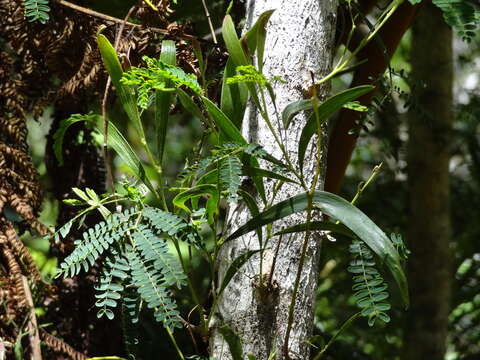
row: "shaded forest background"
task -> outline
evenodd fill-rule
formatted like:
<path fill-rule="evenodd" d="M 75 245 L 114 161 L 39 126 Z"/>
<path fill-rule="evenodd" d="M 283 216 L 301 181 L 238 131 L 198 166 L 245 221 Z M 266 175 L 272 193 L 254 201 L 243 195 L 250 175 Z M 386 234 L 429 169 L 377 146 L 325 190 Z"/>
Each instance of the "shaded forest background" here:
<path fill-rule="evenodd" d="M 51 359 L 82 358 L 84 353 L 91 355 L 122 355 L 123 341 L 120 322 L 97 319 L 93 306 L 96 269 L 92 269 L 87 276 L 44 283 L 38 279 L 52 277 L 58 261 L 68 255 L 81 231 L 72 232 L 66 242 L 59 243 L 47 235 L 50 227 L 63 224 L 75 214 L 76 209 L 61 202 L 72 197 L 71 187 L 92 188 L 99 194 L 106 191 L 106 176 L 101 149 L 91 130 L 80 124 L 71 127 L 65 136 L 63 153 L 64 164 L 60 165 L 52 152 L 53 135 L 62 120 L 75 113 L 102 112 L 102 105 L 130 137 L 132 144 L 139 141 L 124 120 L 112 90 L 105 99 L 106 75 L 96 48 L 95 35 L 100 25 L 108 25 L 105 34 L 114 42 L 119 33 L 117 48 L 133 66 L 139 64 L 143 55 L 158 56 L 162 38 L 175 40 L 178 50 L 179 66 L 194 74 L 199 70 L 190 43 L 192 35 L 198 38 L 208 62 L 212 96 L 219 91 L 221 71 L 227 56 L 223 47 L 214 43 L 201 1 L 161 2 L 160 12 L 154 12 L 146 3 L 122 0 L 74 2 L 82 7 L 119 19 L 112 22 L 65 5 L 60 1 L 51 3 L 50 21 L 45 24 L 25 22 L 22 2 L 1 0 L 0 6 L 0 191 L 2 260 L 0 270 L 0 299 L 4 307 L 0 312 L 0 340 L 21 347 L 24 335 L 18 331 L 28 314 L 28 305 L 15 299 L 29 298 L 22 291 L 22 276 L 37 284 L 32 296 L 38 321 L 42 326 L 41 338 L 51 348 Z M 442 284 L 436 284 L 428 294 L 432 302 L 443 302 L 448 310 L 448 334 L 446 338 L 446 359 L 480 359 L 480 222 L 480 148 L 478 120 L 480 116 L 479 69 L 480 35 L 467 44 L 453 31 L 453 58 L 449 60 L 453 67 L 453 103 L 445 105 L 452 111 L 452 127 L 444 147 L 449 151 L 451 226 L 448 242 L 442 246 L 449 256 L 449 295 L 444 297 Z M 347 199 L 353 198 L 360 183 L 368 178 L 373 168 L 382 162 L 381 172 L 364 192 L 357 205 L 384 230 L 402 234 L 410 247 L 407 230 L 412 222 L 409 198 L 412 194 L 408 176 L 409 113 L 429 113 L 417 91 L 423 87 L 422 81 L 412 76 L 412 61 L 421 49 L 413 47 L 410 29 L 402 39 L 385 74 L 376 80 L 379 90 L 366 117 L 361 119 L 361 132 L 340 192 Z M 317 298 L 314 344 L 327 341 L 355 310 L 351 289 L 351 277 L 346 270 L 349 262 L 348 242 L 339 238 L 337 242 L 324 244 Z M 331 347 L 327 359 L 399 359 L 405 348 L 405 339 L 419 337 L 414 333 L 404 336 L 412 321 L 423 315 L 412 313 L 408 315 L 402 310 L 392 311 L 392 322 L 370 328 L 364 319 L 360 320 Z M 166 171 L 172 185 L 203 126 L 176 106 L 171 112 L 170 124 L 172 136 L 168 138 L 166 157 L 169 161 Z M 141 322 L 143 359 L 156 359 L 158 353 L 171 360 L 176 356 L 162 327 L 145 317 Z M 208 7 L 214 28 L 218 29 L 231 2 L 225 1 L 210 1 Z M 208 294 L 207 265 L 199 258 L 194 260 L 198 284 L 203 284 L 204 297 Z M 242 1 L 234 1 L 231 13 L 240 30 L 244 16 Z M 179 334 L 178 341 L 188 354 L 197 352 L 187 332 Z M 338 90 L 349 86 L 353 75 L 347 74 L 334 80 L 333 88 Z M 122 21 L 135 4 L 130 21 L 143 24 L 147 27 L 122 26 Z M 419 262 L 424 262 L 434 283 L 436 269 L 443 272 L 446 268 L 430 269 L 428 253 Z M 113 157 L 112 163 L 117 175 L 122 172 L 121 163 Z M 182 312 L 188 313 L 191 304 L 184 302 Z M 84 221 L 92 225 L 100 219 L 91 217 Z M 416 273 L 410 273 L 410 282 L 415 282 Z M 28 248 L 28 253 L 22 247 L 17 235 Z M 430 177 L 432 188 L 439 179 Z M 429 220 L 440 227 L 437 217 Z M 420 255 L 414 251 L 410 255 L 411 259 Z"/>

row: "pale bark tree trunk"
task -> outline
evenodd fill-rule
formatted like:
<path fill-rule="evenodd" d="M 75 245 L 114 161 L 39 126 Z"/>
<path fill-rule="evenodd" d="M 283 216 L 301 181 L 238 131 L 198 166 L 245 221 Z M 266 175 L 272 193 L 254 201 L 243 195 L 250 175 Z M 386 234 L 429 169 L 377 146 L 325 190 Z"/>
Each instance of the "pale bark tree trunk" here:
<path fill-rule="evenodd" d="M 247 3 L 247 28 L 253 24 L 260 14 L 267 10 L 275 9 L 267 28 L 264 74 L 271 79 L 275 76 L 282 78 L 286 83 L 275 82 L 274 87 L 277 97 L 277 104 L 280 111 L 289 103 L 302 98 L 302 92 L 311 86 L 311 72 L 318 79 L 329 72 L 332 59 L 337 4 L 336 0 L 252 0 Z M 211 354 L 220 360 L 232 359 L 227 344 L 215 328 L 226 323 L 239 335 L 243 343 L 244 355 L 253 354 L 260 360 L 266 360 L 272 352 L 276 352 L 276 359 L 285 359 L 283 348 L 294 284 L 297 273 L 304 234 L 295 236 L 284 236 L 278 249 L 273 272 L 273 283 L 275 287 L 266 298 L 259 296 L 255 283 L 260 273 L 260 257 L 254 257 L 239 271 L 225 291 L 218 305 L 211 341 Z M 317 281 L 320 240 L 317 236 L 310 238 L 305 264 L 303 268 L 294 314 L 294 320 L 289 342 L 289 356 L 293 359 L 303 360 L 308 358 L 310 350 L 307 341 L 311 336 L 313 324 L 313 308 Z M 278 158 L 283 157 L 263 120 L 254 107 L 248 106 L 242 130 L 248 141 L 261 144 L 266 150 Z M 254 232 L 222 246 L 219 257 L 221 261 L 219 276 L 221 280 L 230 262 L 248 250 L 259 249 L 259 242 Z M 286 138 L 287 149 L 295 165 L 297 162 L 296 150 L 301 130 L 306 120 L 304 116 L 297 116 L 285 134 L 282 129 L 282 138 Z M 229 222 L 233 230 L 247 221 L 250 215 L 243 204 L 230 210 Z M 277 239 L 273 239 L 263 254 L 262 274 L 270 274 L 277 247 Z M 305 172 L 308 183 L 312 180 L 316 149 L 312 148 L 306 159 Z M 301 192 L 301 188 L 284 185 L 275 200 L 278 202 Z M 305 221 L 305 215 L 292 217 L 274 224 L 276 229 Z M 322 159 L 325 155 L 327 138 L 322 138 Z M 319 95 L 325 96 L 329 87 L 319 89 Z M 275 120 L 273 106 L 269 104 L 269 115 Z M 267 193 L 271 194 L 271 184 L 266 183 Z M 324 165 L 319 188 L 323 187 Z"/>
<path fill-rule="evenodd" d="M 412 48 L 411 52 L 413 80 L 418 86 L 413 90 L 419 105 L 409 113 L 408 171 L 410 195 L 410 207 L 408 241 L 412 254 L 408 262 L 409 281 L 411 297 L 411 307 L 408 314 L 405 332 L 405 341 L 404 360 L 439 360 L 444 359 L 446 344 L 452 273 L 450 265 L 451 256 L 450 247 L 449 170 L 453 100 L 452 93 L 453 60 L 452 55 L 452 30 L 445 24 L 440 10 L 430 3 L 421 11 L 413 28 Z"/>

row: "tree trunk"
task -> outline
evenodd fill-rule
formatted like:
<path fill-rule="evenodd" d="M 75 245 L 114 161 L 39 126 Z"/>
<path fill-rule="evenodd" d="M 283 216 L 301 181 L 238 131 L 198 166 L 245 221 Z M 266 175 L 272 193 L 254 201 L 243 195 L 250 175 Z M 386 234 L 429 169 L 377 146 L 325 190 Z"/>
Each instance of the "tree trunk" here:
<path fill-rule="evenodd" d="M 413 93 L 419 105 L 411 109 L 409 117 L 408 170 L 410 197 L 410 210 L 408 240 L 412 255 L 409 261 L 409 276 L 411 299 L 411 306 L 406 323 L 404 360 L 423 359 L 439 360 L 444 359 L 450 298 L 451 277 L 449 241 L 450 237 L 449 178 L 452 111 L 452 37 L 451 30 L 444 22 L 440 10 L 429 3 L 421 12 L 413 28 L 412 53 L 412 81 L 417 85 Z"/>
<path fill-rule="evenodd" d="M 276 359 L 285 359 L 284 344 L 294 284 L 299 264 L 304 234 L 295 236 L 284 236 L 277 250 L 278 239 L 274 238 L 265 247 L 262 267 L 260 271 L 260 256 L 253 257 L 239 271 L 225 291 L 218 305 L 211 341 L 211 355 L 221 360 L 232 358 L 226 343 L 216 329 L 223 324 L 229 325 L 242 339 L 244 354 L 254 354 L 258 360 L 267 359 L 271 353 L 276 352 Z M 312 83 L 311 72 L 317 80 L 329 72 L 331 66 L 337 5 L 336 0 L 321 1 L 315 0 L 252 0 L 247 3 L 247 29 L 253 24 L 260 14 L 267 10 L 276 9 L 268 25 L 265 49 L 264 74 L 270 79 L 277 75 L 286 82 L 275 81 L 273 85 L 277 96 L 277 104 L 280 112 L 289 103 L 300 99 Z M 307 341 L 311 336 L 313 324 L 313 310 L 317 280 L 320 240 L 318 236 L 310 238 L 297 296 L 288 348 L 289 356 L 293 359 L 308 359 L 310 350 Z M 264 121 L 253 106 L 248 106 L 244 122 L 243 134 L 248 141 L 261 144 L 267 151 L 280 159 L 282 155 Z M 249 250 L 259 249 L 260 245 L 255 232 L 223 245 L 219 255 L 220 261 L 219 278 L 222 279 L 229 264 L 240 255 Z M 303 116 L 296 116 L 286 133 L 282 128 L 279 136 L 285 140 L 293 164 L 297 163 L 296 151 L 301 129 L 307 119 Z M 247 221 L 249 214 L 244 205 L 240 204 L 230 210 L 229 224 L 233 230 Z M 312 146 L 306 160 L 304 171 L 308 183 L 312 180 L 317 150 Z M 260 274 L 273 274 L 269 294 L 260 294 L 256 285 Z M 277 202 L 302 192 L 301 187 L 284 185 L 275 198 Z M 304 216 L 290 216 L 286 221 L 279 221 L 274 224 L 275 229 L 306 221 Z M 322 161 L 325 156 L 327 139 L 322 137 Z M 275 117 L 272 104 L 268 104 L 268 112 L 273 120 Z M 266 182 L 267 197 L 272 194 L 272 184 Z M 319 95 L 325 96 L 329 87 L 319 88 Z M 323 187 L 324 165 L 322 170 L 319 188 Z"/>

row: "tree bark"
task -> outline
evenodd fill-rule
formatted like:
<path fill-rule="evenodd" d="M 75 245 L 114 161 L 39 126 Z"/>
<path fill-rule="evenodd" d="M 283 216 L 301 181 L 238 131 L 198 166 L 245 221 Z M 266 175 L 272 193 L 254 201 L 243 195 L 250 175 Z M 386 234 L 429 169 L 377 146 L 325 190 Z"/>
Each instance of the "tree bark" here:
<path fill-rule="evenodd" d="M 408 268 L 411 298 L 411 308 L 408 314 L 405 332 L 405 344 L 404 359 L 413 360 L 427 359 L 436 360 L 444 359 L 445 353 L 452 273 L 450 265 L 451 256 L 449 246 L 450 234 L 449 181 L 449 170 L 453 100 L 452 95 L 452 38 L 451 29 L 445 24 L 440 10 L 429 3 L 421 12 L 413 28 L 412 49 L 412 78 L 416 86 L 413 92 L 418 105 L 411 109 L 409 117 L 408 170 L 410 197 L 410 211 L 408 237 L 409 246 L 412 252 Z"/>
<path fill-rule="evenodd" d="M 212 356 L 222 360 L 232 358 L 226 343 L 216 328 L 227 323 L 242 339 L 244 355 L 253 354 L 259 360 L 267 359 L 271 353 L 276 353 L 276 359 L 285 359 L 284 343 L 294 284 L 298 269 L 304 239 L 303 235 L 283 237 L 277 251 L 278 239 L 271 239 L 263 253 L 263 265 L 260 271 L 260 256 L 253 257 L 239 271 L 225 291 L 218 305 L 210 346 Z M 279 112 L 289 103 L 300 99 L 312 83 L 311 72 L 317 80 L 329 72 L 333 55 L 337 0 L 250 0 L 247 4 L 247 29 L 253 24 L 260 14 L 267 10 L 276 9 L 267 27 L 267 37 L 265 49 L 264 73 L 270 80 L 277 75 L 286 82 L 273 81 Z M 313 310 L 317 280 L 320 236 L 312 236 L 309 241 L 305 264 L 302 270 L 288 347 L 288 353 L 291 359 L 308 359 L 310 350 L 307 341 L 311 336 L 313 324 Z M 261 144 L 267 151 L 277 157 L 282 159 L 282 154 L 262 118 L 253 106 L 248 106 L 244 121 L 243 132 L 247 141 Z M 224 244 L 220 251 L 219 281 L 221 281 L 229 264 L 240 255 L 249 250 L 259 249 L 259 242 L 254 232 L 237 240 Z M 307 119 L 303 116 L 297 116 L 287 131 L 276 129 L 284 141 L 293 163 L 297 163 L 297 146 L 301 130 Z M 230 209 L 229 224 L 233 230 L 247 221 L 250 215 L 244 205 L 240 204 Z M 316 161 L 316 148 L 312 146 L 306 160 L 304 171 L 307 183 L 311 182 Z M 259 294 L 257 284 L 260 274 L 273 274 L 269 294 Z M 301 192 L 301 187 L 284 185 L 274 201 L 278 202 Z M 274 230 L 305 221 L 305 214 L 274 223 Z M 319 188 L 323 188 L 324 166 L 327 140 L 325 135 L 322 139 L 322 168 Z M 276 119 L 271 102 L 267 107 L 271 118 Z M 266 182 L 267 197 L 272 194 L 272 183 Z M 328 86 L 318 90 L 321 97 L 327 94 Z M 276 127 L 281 125 L 273 120 Z"/>

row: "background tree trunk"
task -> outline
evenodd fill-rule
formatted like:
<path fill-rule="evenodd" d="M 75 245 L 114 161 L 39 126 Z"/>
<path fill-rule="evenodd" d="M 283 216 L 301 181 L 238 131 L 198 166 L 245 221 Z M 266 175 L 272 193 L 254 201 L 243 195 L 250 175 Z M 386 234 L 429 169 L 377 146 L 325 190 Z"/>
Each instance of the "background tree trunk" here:
<path fill-rule="evenodd" d="M 288 103 L 303 98 L 302 92 L 311 87 L 311 71 L 317 80 L 329 72 L 333 53 L 337 2 L 333 0 L 324 1 L 312 0 L 252 0 L 247 3 L 247 29 L 253 24 L 260 14 L 267 10 L 276 9 L 267 28 L 264 74 L 270 79 L 277 75 L 287 82 L 274 82 L 278 108 L 280 112 Z M 260 273 L 260 257 L 253 257 L 237 274 L 224 293 L 217 309 L 215 327 L 226 323 L 241 337 L 245 354 L 255 354 L 258 360 L 267 359 L 272 352 L 276 352 L 276 359 L 284 359 L 283 347 L 294 283 L 297 273 L 304 236 L 284 236 L 280 245 L 278 255 L 274 261 L 278 239 L 271 240 L 263 254 L 262 274 L 269 274 L 274 263 L 273 280 L 274 289 L 262 301 L 254 284 Z M 310 351 L 307 342 L 312 333 L 314 297 L 317 283 L 318 261 L 320 246 L 319 237 L 311 237 L 296 303 L 293 326 L 289 343 L 289 353 L 292 359 L 307 359 Z M 250 106 L 246 113 L 243 132 L 248 141 L 259 143 L 269 152 L 279 158 L 283 157 L 263 120 L 254 107 Z M 222 246 L 220 254 L 221 262 L 219 274 L 221 280 L 230 262 L 248 250 L 260 248 L 255 232 Z M 296 151 L 301 129 L 305 123 L 305 117 L 298 116 L 290 126 L 287 133 L 281 132 L 281 137 L 285 139 L 293 164 L 297 161 Z M 212 356 L 222 360 L 231 358 L 227 344 L 214 327 L 211 343 Z M 250 216 L 244 205 L 240 204 L 230 210 L 229 223 L 233 229 L 242 225 Z M 307 156 L 305 168 L 307 183 L 313 178 L 313 169 L 315 165 L 315 148 Z M 284 185 L 276 198 L 277 202 L 301 192 L 299 187 Z M 278 221 L 273 228 L 285 227 L 305 220 L 304 216 L 293 216 L 285 221 Z M 269 115 L 275 120 L 272 104 L 269 104 Z M 320 95 L 325 95 L 329 88 L 319 89 Z M 271 184 L 266 183 L 267 193 L 271 194 Z M 325 136 L 321 141 L 326 147 L 327 141 Z M 325 165 L 321 171 L 323 178 Z M 319 183 L 323 188 L 323 179 Z"/>
<path fill-rule="evenodd" d="M 408 170 L 410 194 L 410 211 L 408 239 L 412 255 L 408 262 L 411 299 L 411 308 L 408 314 L 405 335 L 404 360 L 424 359 L 439 360 L 444 358 L 446 342 L 452 272 L 450 266 L 450 248 L 449 168 L 452 115 L 452 78 L 453 72 L 452 61 L 452 30 L 445 24 L 440 10 L 429 3 L 421 12 L 413 28 L 412 53 L 412 74 L 418 105 L 412 108 L 409 116 Z"/>

